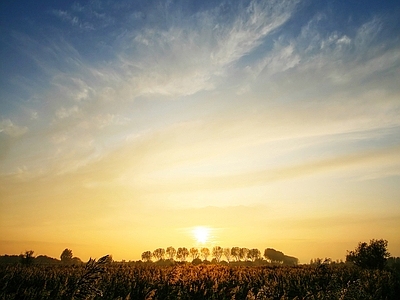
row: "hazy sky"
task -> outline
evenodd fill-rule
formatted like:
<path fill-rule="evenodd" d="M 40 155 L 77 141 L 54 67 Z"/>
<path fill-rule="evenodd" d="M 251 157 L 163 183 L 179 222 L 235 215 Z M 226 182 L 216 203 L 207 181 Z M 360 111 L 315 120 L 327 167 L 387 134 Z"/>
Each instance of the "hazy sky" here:
<path fill-rule="evenodd" d="M 18 254 L 26 250 L 58 257 L 66 246 L 84 260 L 110 253 L 115 259 L 138 260 L 144 251 L 164 247 L 220 246 L 225 247 L 274 248 L 306 262 L 315 257 L 341 259 L 360 242 L 383 238 L 388 240 L 391 255 L 400 256 L 400 7 L 398 1 L 117 1 L 8 1 L 0 6 L 0 254 Z M 200 246 L 191 233 L 196 226 L 209 227 L 210 235 L 206 243 Z"/>

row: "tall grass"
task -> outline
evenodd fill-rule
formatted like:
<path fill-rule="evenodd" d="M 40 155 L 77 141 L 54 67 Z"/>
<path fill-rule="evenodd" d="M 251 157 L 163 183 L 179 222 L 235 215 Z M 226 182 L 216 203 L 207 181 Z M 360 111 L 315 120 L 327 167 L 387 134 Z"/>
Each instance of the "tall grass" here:
<path fill-rule="evenodd" d="M 388 270 L 366 270 L 340 265 L 329 265 L 286 267 L 236 267 L 217 265 L 203 265 L 179 264 L 171 266 L 107 264 L 107 258 L 102 258 L 97 261 L 92 260 L 84 266 L 34 266 L 30 267 L 16 266 L 0 267 L 0 299 L 117 299 L 121 300 L 136 299 L 295 299 L 361 299 L 366 300 L 371 299 L 400 299 L 400 275 L 394 271 Z"/>

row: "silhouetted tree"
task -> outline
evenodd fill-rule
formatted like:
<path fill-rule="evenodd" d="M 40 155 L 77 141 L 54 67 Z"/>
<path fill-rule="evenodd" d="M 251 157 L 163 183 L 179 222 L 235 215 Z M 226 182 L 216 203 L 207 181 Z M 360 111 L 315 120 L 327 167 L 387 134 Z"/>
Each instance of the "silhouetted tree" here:
<path fill-rule="evenodd" d="M 248 248 L 240 248 L 239 255 L 240 260 L 247 260 L 247 257 L 249 250 Z"/>
<path fill-rule="evenodd" d="M 64 264 L 72 264 L 72 260 L 73 256 L 72 250 L 71 250 L 67 248 L 65 249 L 64 249 L 60 256 L 61 262 Z"/>
<path fill-rule="evenodd" d="M 207 260 L 207 259 L 210 254 L 210 252 L 208 248 L 202 248 L 201 251 L 201 255 L 203 258 L 203 260 Z"/>
<path fill-rule="evenodd" d="M 231 253 L 231 249 L 229 248 L 224 248 L 223 251 L 223 255 L 225 256 L 228 263 L 231 261 L 232 257 Z"/>
<path fill-rule="evenodd" d="M 154 250 L 152 255 L 153 255 L 154 258 L 159 261 L 163 259 L 165 254 L 165 250 L 163 248 L 159 248 L 155 250 Z"/>
<path fill-rule="evenodd" d="M 71 263 L 74 265 L 78 265 L 83 264 L 82 260 L 81 259 L 77 257 L 73 257 Z M 112 258 L 110 255 L 110 259 L 109 261 L 110 263 L 112 262 Z"/>
<path fill-rule="evenodd" d="M 351 262 L 358 266 L 363 268 L 374 269 L 383 269 L 388 258 L 389 258 L 390 254 L 387 250 L 388 241 L 383 239 L 377 240 L 371 239 L 369 245 L 365 242 L 359 243 L 357 248 L 353 251 L 347 251 L 348 253 L 346 257 L 346 262 Z"/>
<path fill-rule="evenodd" d="M 24 265 L 28 266 L 33 264 L 35 258 L 34 255 L 34 251 L 32 250 L 27 250 L 29 251 L 25 251 L 25 253 L 20 255 L 20 262 Z"/>
<path fill-rule="evenodd" d="M 150 262 L 152 257 L 152 255 L 151 251 L 146 251 L 144 252 L 143 252 L 141 256 L 143 261 L 148 262 Z"/>
<path fill-rule="evenodd" d="M 193 248 L 190 249 L 190 254 L 192 258 L 192 261 L 199 258 L 199 251 L 198 249 L 193 247 Z"/>
<path fill-rule="evenodd" d="M 35 264 L 45 264 L 49 265 L 49 264 L 53 265 L 61 263 L 60 262 L 58 259 L 52 258 L 45 255 L 40 255 L 35 258 Z"/>
<path fill-rule="evenodd" d="M 400 274 L 400 262 L 400 257 L 389 257 L 386 263 L 387 265 L 388 266 L 394 270 L 397 270 L 395 271 L 399 272 L 398 274 Z"/>
<path fill-rule="evenodd" d="M 235 259 L 237 261 L 241 260 L 240 259 L 240 248 L 238 247 L 232 247 L 231 250 L 231 254 Z"/>
<path fill-rule="evenodd" d="M 176 255 L 177 259 L 178 259 L 183 262 L 183 260 L 184 262 L 189 254 L 189 252 L 187 248 L 183 247 L 182 248 L 178 248 Z"/>
<path fill-rule="evenodd" d="M 213 257 L 215 258 L 216 262 L 219 262 L 220 261 L 223 254 L 223 249 L 219 246 L 215 246 L 214 248 L 213 246 L 212 253 Z"/>
<path fill-rule="evenodd" d="M 281 252 L 271 248 L 266 248 L 264 252 L 264 257 L 272 263 L 279 263 L 279 264 L 283 263 L 284 258 L 284 254 Z"/>
<path fill-rule="evenodd" d="M 176 249 L 173 247 L 171 246 L 166 249 L 166 253 L 168 257 L 168 259 L 173 260 L 174 260 L 174 258 L 176 254 Z"/>
<path fill-rule="evenodd" d="M 290 256 L 284 255 L 283 264 L 284 265 L 289 265 L 293 266 L 294 265 L 298 265 L 298 258 Z"/>
<path fill-rule="evenodd" d="M 247 255 L 250 260 L 253 261 L 253 262 L 261 257 L 261 253 L 260 250 L 253 248 L 255 249 L 252 249 L 248 251 L 248 255 Z"/>

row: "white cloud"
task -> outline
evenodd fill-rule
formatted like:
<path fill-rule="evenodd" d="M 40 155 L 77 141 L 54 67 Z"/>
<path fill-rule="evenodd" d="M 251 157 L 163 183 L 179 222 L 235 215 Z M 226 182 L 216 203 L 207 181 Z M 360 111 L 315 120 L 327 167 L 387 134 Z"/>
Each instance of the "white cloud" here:
<path fill-rule="evenodd" d="M 218 65 L 224 66 L 237 60 L 248 53 L 261 44 L 263 38 L 277 28 L 286 22 L 290 17 L 295 7 L 296 1 L 266 1 L 260 2 L 256 1 L 252 1 L 248 8 L 244 13 L 239 15 L 234 21 L 232 26 L 222 27 L 218 27 L 216 34 L 218 38 L 218 47 L 212 53 L 213 62 Z"/>
<path fill-rule="evenodd" d="M 365 23 L 359 28 L 358 28 L 354 43 L 357 49 L 357 50 L 362 51 L 367 49 L 379 34 L 382 28 L 382 23 L 380 19 L 376 17 L 373 18 L 373 19 Z"/>
<path fill-rule="evenodd" d="M 90 122 L 94 128 L 102 129 L 109 126 L 114 125 L 124 125 L 128 124 L 131 120 L 129 118 L 118 115 L 107 113 L 100 113 L 93 117 L 90 121 Z"/>
<path fill-rule="evenodd" d="M 345 44 L 347 45 L 351 43 L 351 39 L 348 36 L 344 35 L 338 39 L 337 42 L 339 44 Z"/>
<path fill-rule="evenodd" d="M 79 107 L 76 105 L 75 105 L 71 107 L 66 109 L 67 108 L 62 107 L 55 112 L 57 118 L 62 119 L 67 118 L 71 116 L 75 116 L 79 115 L 80 111 Z"/>
<path fill-rule="evenodd" d="M 9 136 L 14 137 L 19 137 L 27 133 L 28 132 L 28 128 L 24 126 L 19 126 L 15 124 L 9 119 L 3 119 L 0 123 L 0 133 L 2 132 Z"/>
<path fill-rule="evenodd" d="M 31 120 L 37 120 L 38 118 L 38 112 L 37 111 L 33 111 L 32 113 L 31 111 Z"/>
<path fill-rule="evenodd" d="M 264 72 L 271 76 L 277 73 L 284 72 L 296 66 L 300 63 L 301 59 L 300 55 L 296 52 L 293 44 L 289 44 L 288 46 L 283 46 L 277 43 L 276 43 L 273 50 L 261 61 L 255 65 L 253 69 L 249 68 L 248 69 L 254 76 L 258 76 L 262 72 Z"/>
<path fill-rule="evenodd" d="M 295 7 L 295 1 L 274 2 L 266 2 L 252 1 L 248 8 L 242 11 L 238 10 L 234 16 L 222 23 L 219 8 L 186 17 L 180 20 L 184 27 L 171 26 L 166 28 L 145 28 L 138 32 L 124 35 L 121 42 L 124 52 L 119 55 L 119 62 L 115 65 L 116 69 L 125 72 L 129 86 L 129 91 L 134 95 L 158 94 L 172 96 L 180 96 L 191 95 L 201 91 L 213 90 L 219 82 L 219 78 L 228 76 L 232 64 L 249 53 L 261 44 L 263 38 L 288 20 Z"/>

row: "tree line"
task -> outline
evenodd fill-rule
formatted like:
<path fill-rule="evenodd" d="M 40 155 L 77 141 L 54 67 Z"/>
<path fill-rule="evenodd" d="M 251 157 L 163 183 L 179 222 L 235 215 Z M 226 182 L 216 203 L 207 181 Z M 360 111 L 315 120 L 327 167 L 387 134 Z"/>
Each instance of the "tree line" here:
<path fill-rule="evenodd" d="M 263 264 L 298 265 L 298 259 L 271 248 L 265 249 L 263 254 L 257 249 L 239 248 L 241 247 L 224 248 L 217 246 L 211 249 L 207 248 L 189 248 L 181 247 L 177 249 L 171 246 L 165 249 L 159 248 L 153 251 L 146 251 L 142 253 L 142 260 L 136 263 L 151 262 L 165 262 L 168 264 L 175 261 L 184 262 L 191 258 L 193 264 L 205 263 L 209 262 L 208 258 L 212 258 L 211 262 L 216 263 L 231 263 L 248 264 L 250 263 Z M 400 271 L 400 257 L 391 257 L 388 251 L 388 241 L 383 239 L 377 240 L 372 239 L 369 243 L 365 242 L 360 242 L 354 250 L 347 252 L 345 264 L 350 264 L 367 269 L 382 269 L 386 267 L 392 268 Z M 4 255 L 0 256 L 0 264 L 15 264 L 19 263 L 24 265 L 41 264 L 54 265 L 58 264 L 67 265 L 78 265 L 83 264 L 82 260 L 73 256 L 72 250 L 65 248 L 60 255 L 60 260 L 43 255 L 35 256 L 33 250 L 25 251 L 25 253 L 18 255 Z M 344 263 L 341 261 L 335 262 L 328 258 L 322 259 L 318 258 L 310 260 L 310 265 L 316 265 L 336 263 Z M 113 262 L 112 255 L 107 255 L 107 262 Z M 119 263 L 125 263 L 124 259 Z"/>
<path fill-rule="evenodd" d="M 158 248 L 153 251 L 146 251 L 142 253 L 141 257 L 144 262 L 160 261 L 167 260 L 184 262 L 190 259 L 194 262 L 209 261 L 210 256 L 213 262 L 220 263 L 224 257 L 227 263 L 236 262 L 249 262 L 264 261 L 269 263 L 287 265 L 298 265 L 298 259 L 294 257 L 285 255 L 283 252 L 270 248 L 265 249 L 262 256 L 260 250 L 255 248 L 251 249 L 238 247 L 227 248 L 223 248 L 219 246 L 215 246 L 210 250 L 208 247 L 198 248 L 193 247 L 189 249 L 185 247 L 180 247 L 177 249 L 171 246 L 165 249 L 163 248 Z"/>

